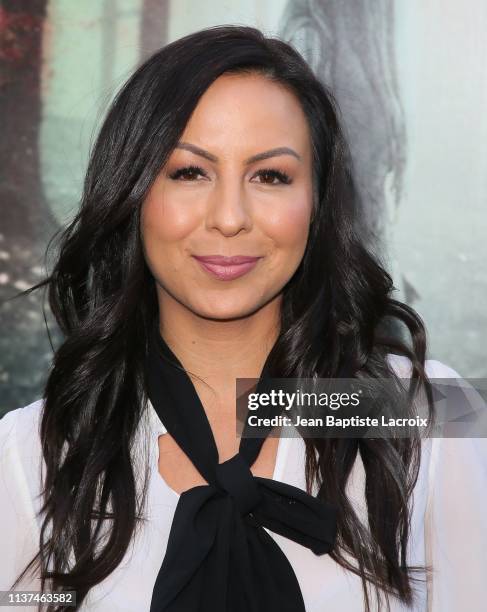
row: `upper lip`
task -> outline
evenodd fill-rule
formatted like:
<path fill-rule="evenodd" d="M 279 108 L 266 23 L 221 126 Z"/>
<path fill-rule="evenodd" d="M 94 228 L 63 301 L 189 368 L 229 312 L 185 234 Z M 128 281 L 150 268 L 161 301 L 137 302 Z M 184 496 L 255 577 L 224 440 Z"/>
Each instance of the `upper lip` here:
<path fill-rule="evenodd" d="M 230 256 L 217 255 L 199 256 L 193 256 L 202 262 L 221 265 L 236 265 L 251 262 L 260 258 L 258 257 L 246 256 L 242 255 Z"/>

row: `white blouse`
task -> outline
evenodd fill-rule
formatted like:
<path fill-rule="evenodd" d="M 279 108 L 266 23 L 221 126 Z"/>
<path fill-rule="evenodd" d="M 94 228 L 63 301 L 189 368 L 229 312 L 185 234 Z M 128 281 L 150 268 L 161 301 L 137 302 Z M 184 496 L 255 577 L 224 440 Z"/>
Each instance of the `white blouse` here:
<path fill-rule="evenodd" d="M 433 564 L 434 576 L 429 583 L 416 586 L 416 601 L 412 607 L 407 607 L 391 596 L 391 612 L 479 612 L 487 610 L 487 443 L 483 438 L 429 438 L 423 440 L 423 452 L 419 476 L 413 493 L 411 527 L 407 564 L 418 565 Z M 167 432 L 149 401 L 148 409 L 137 432 L 135 451 L 136 470 L 149 460 L 150 474 L 146 512 L 148 520 L 136 532 L 123 560 L 114 572 L 91 590 L 80 609 L 92 612 L 148 612 L 154 583 L 163 560 L 174 513 L 179 497 L 163 480 L 158 470 L 158 436 Z M 0 590 L 7 590 L 37 550 L 41 520 L 37 513 L 41 505 L 41 462 L 45 466 L 41 453 L 39 430 L 42 399 L 29 405 L 9 412 L 0 421 Z M 304 599 L 307 612 L 337 611 L 360 612 L 364 610 L 361 578 L 339 566 L 327 555 L 317 556 L 311 551 L 284 537 L 268 531 L 285 553 L 295 571 Z M 305 490 L 304 467 L 305 447 L 302 438 L 280 438 L 273 478 Z M 348 494 L 359 516 L 366 521 L 364 497 L 364 468 L 359 454 L 348 482 Z M 425 364 L 428 376 L 438 378 L 460 378 L 459 374 L 439 361 L 429 359 Z M 405 357 L 389 354 L 389 361 L 399 376 L 410 376 L 410 363 Z M 40 581 L 34 577 L 22 581 L 15 589 L 39 590 Z"/>

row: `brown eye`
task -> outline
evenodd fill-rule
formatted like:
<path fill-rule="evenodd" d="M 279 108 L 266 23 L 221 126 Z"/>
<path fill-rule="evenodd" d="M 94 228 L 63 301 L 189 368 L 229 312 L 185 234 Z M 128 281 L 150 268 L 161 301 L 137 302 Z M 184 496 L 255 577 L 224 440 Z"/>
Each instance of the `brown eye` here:
<path fill-rule="evenodd" d="M 261 169 L 256 175 L 265 179 L 261 182 L 262 184 L 273 185 L 277 185 L 281 184 L 285 185 L 293 183 L 289 176 L 285 173 L 277 170 L 271 169 Z"/>
<path fill-rule="evenodd" d="M 183 176 L 183 182 L 194 182 L 198 175 L 207 176 L 203 169 L 197 166 L 191 165 L 190 166 L 179 168 L 175 171 L 169 175 L 170 179 L 175 180 L 180 180 Z"/>

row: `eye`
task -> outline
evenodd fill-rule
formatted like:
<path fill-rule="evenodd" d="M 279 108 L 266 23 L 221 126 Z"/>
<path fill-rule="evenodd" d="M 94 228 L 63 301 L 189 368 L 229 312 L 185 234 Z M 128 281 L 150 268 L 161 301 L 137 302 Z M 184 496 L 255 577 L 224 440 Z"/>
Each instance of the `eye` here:
<path fill-rule="evenodd" d="M 256 176 L 264 177 L 264 182 L 261 184 L 274 185 L 285 184 L 285 185 L 293 183 L 288 174 L 277 170 L 268 168 L 269 169 L 262 169 L 257 172 Z M 275 179 L 279 180 L 276 184 Z"/>
<path fill-rule="evenodd" d="M 169 178 L 173 180 L 178 180 L 182 177 L 188 177 L 185 179 L 183 179 L 183 182 L 194 182 L 195 177 L 198 175 L 207 176 L 204 170 L 198 166 L 192 165 L 187 166 L 179 168 L 169 175 Z"/>

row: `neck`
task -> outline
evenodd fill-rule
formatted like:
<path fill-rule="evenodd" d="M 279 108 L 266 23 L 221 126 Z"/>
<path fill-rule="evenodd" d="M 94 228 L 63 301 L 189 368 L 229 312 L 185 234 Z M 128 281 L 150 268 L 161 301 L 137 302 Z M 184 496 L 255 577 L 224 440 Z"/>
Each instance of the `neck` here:
<path fill-rule="evenodd" d="M 279 298 L 270 302 L 250 316 L 232 320 L 219 320 L 202 318 L 180 305 L 166 303 L 160 308 L 159 319 L 159 330 L 166 343 L 188 371 L 221 389 L 235 385 L 235 378 L 258 378 L 268 355 L 279 334 L 280 322 L 280 295 Z"/>

